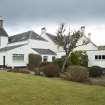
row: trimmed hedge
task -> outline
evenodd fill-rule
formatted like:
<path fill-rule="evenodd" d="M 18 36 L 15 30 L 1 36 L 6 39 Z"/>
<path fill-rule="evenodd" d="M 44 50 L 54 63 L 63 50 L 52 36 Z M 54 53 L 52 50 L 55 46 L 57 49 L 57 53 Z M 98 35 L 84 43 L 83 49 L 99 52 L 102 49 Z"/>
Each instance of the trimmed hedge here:
<path fill-rule="evenodd" d="M 88 69 L 82 66 L 70 66 L 66 69 L 68 70 L 65 72 L 65 79 L 77 82 L 82 82 L 88 80 L 89 75 L 88 70 Z"/>
<path fill-rule="evenodd" d="M 40 55 L 34 54 L 29 54 L 29 62 L 28 66 L 30 70 L 31 68 L 31 70 L 35 68 L 36 67 L 37 67 L 41 64 L 42 60 L 42 57 Z"/>
<path fill-rule="evenodd" d="M 55 77 L 59 76 L 59 74 L 60 70 L 58 66 L 54 64 L 49 64 L 40 68 L 40 73 L 47 77 Z"/>
<path fill-rule="evenodd" d="M 90 67 L 89 70 L 89 76 L 92 77 L 101 77 L 103 74 L 103 69 L 101 67 L 97 66 L 92 66 L 94 67 Z"/>

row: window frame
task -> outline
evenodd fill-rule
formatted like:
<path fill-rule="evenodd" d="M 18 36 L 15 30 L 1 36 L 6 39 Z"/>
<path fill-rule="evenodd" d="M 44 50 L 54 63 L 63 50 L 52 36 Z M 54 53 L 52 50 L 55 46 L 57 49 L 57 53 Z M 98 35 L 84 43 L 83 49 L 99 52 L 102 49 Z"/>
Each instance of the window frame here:
<path fill-rule="evenodd" d="M 43 62 L 47 62 L 48 60 L 48 56 L 43 56 Z"/>
<path fill-rule="evenodd" d="M 12 60 L 15 62 L 24 62 L 24 54 L 12 54 Z"/>

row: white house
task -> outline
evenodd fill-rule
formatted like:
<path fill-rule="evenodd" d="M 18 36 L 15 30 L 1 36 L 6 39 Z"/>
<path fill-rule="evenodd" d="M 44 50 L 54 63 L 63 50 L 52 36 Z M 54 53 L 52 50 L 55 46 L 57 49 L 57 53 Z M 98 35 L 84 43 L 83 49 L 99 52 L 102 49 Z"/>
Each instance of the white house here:
<path fill-rule="evenodd" d="M 53 35 L 49 33 L 47 33 L 46 28 L 42 28 L 41 31 L 41 35 L 39 35 L 33 31 L 29 31 L 22 33 L 16 34 L 18 35 L 9 36 L 6 32 L 3 26 L 3 20 L 1 16 L 0 19 L 0 66 L 3 67 L 25 67 L 29 63 L 29 59 L 28 58 L 29 54 L 33 53 L 34 54 L 38 54 L 42 56 L 42 61 L 46 61 L 52 62 L 52 60 L 56 58 L 60 58 L 65 55 L 65 52 L 64 52 L 62 47 L 58 47 L 57 43 L 56 36 Z M 79 45 L 87 41 L 89 41 L 88 45 L 80 46 L 74 50 L 82 50 L 87 52 L 89 60 L 88 65 L 89 66 L 93 66 L 97 65 L 98 66 L 105 67 L 105 50 L 103 46 L 99 47 L 94 44 L 89 37 L 86 37 L 85 35 L 78 41 L 77 45 Z M 85 31 L 85 27 L 81 27 L 81 32 L 83 32 Z M 90 34 L 89 35 L 90 37 Z"/>

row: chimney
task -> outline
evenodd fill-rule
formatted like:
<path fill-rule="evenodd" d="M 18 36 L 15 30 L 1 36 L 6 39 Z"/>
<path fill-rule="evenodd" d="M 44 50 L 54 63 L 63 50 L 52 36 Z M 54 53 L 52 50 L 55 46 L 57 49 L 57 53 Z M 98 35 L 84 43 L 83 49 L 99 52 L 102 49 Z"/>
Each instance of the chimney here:
<path fill-rule="evenodd" d="M 88 33 L 88 37 L 90 41 L 91 39 L 91 33 Z"/>
<path fill-rule="evenodd" d="M 85 26 L 81 26 L 81 32 L 84 36 L 85 32 Z"/>
<path fill-rule="evenodd" d="M 0 28 L 3 28 L 3 18 L 4 17 L 0 16 Z"/>
<path fill-rule="evenodd" d="M 41 28 L 41 35 L 44 34 L 46 34 L 46 30 L 47 32 L 46 27 L 42 27 L 44 28 Z"/>

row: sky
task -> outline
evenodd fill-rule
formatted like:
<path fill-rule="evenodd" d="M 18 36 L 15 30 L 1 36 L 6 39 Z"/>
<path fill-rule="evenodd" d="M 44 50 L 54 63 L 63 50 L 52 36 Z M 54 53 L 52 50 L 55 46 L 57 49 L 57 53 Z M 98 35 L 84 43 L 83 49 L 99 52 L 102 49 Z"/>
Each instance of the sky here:
<path fill-rule="evenodd" d="M 90 33 L 92 34 L 91 39 L 92 37 L 92 41 L 98 45 L 105 45 L 105 0 L 0 0 L 0 16 L 3 16 L 5 24 L 5 28 L 9 34 L 9 35 L 13 35 L 18 33 L 30 30 L 34 30 L 36 32 L 40 34 L 42 32 L 40 32 L 42 27 L 46 27 L 48 32 L 51 33 L 55 34 L 58 26 L 59 26 L 60 23 L 64 23 L 68 25 L 70 25 L 72 31 L 74 30 L 78 30 L 81 26 L 85 26 L 86 28 L 86 33 Z"/>

